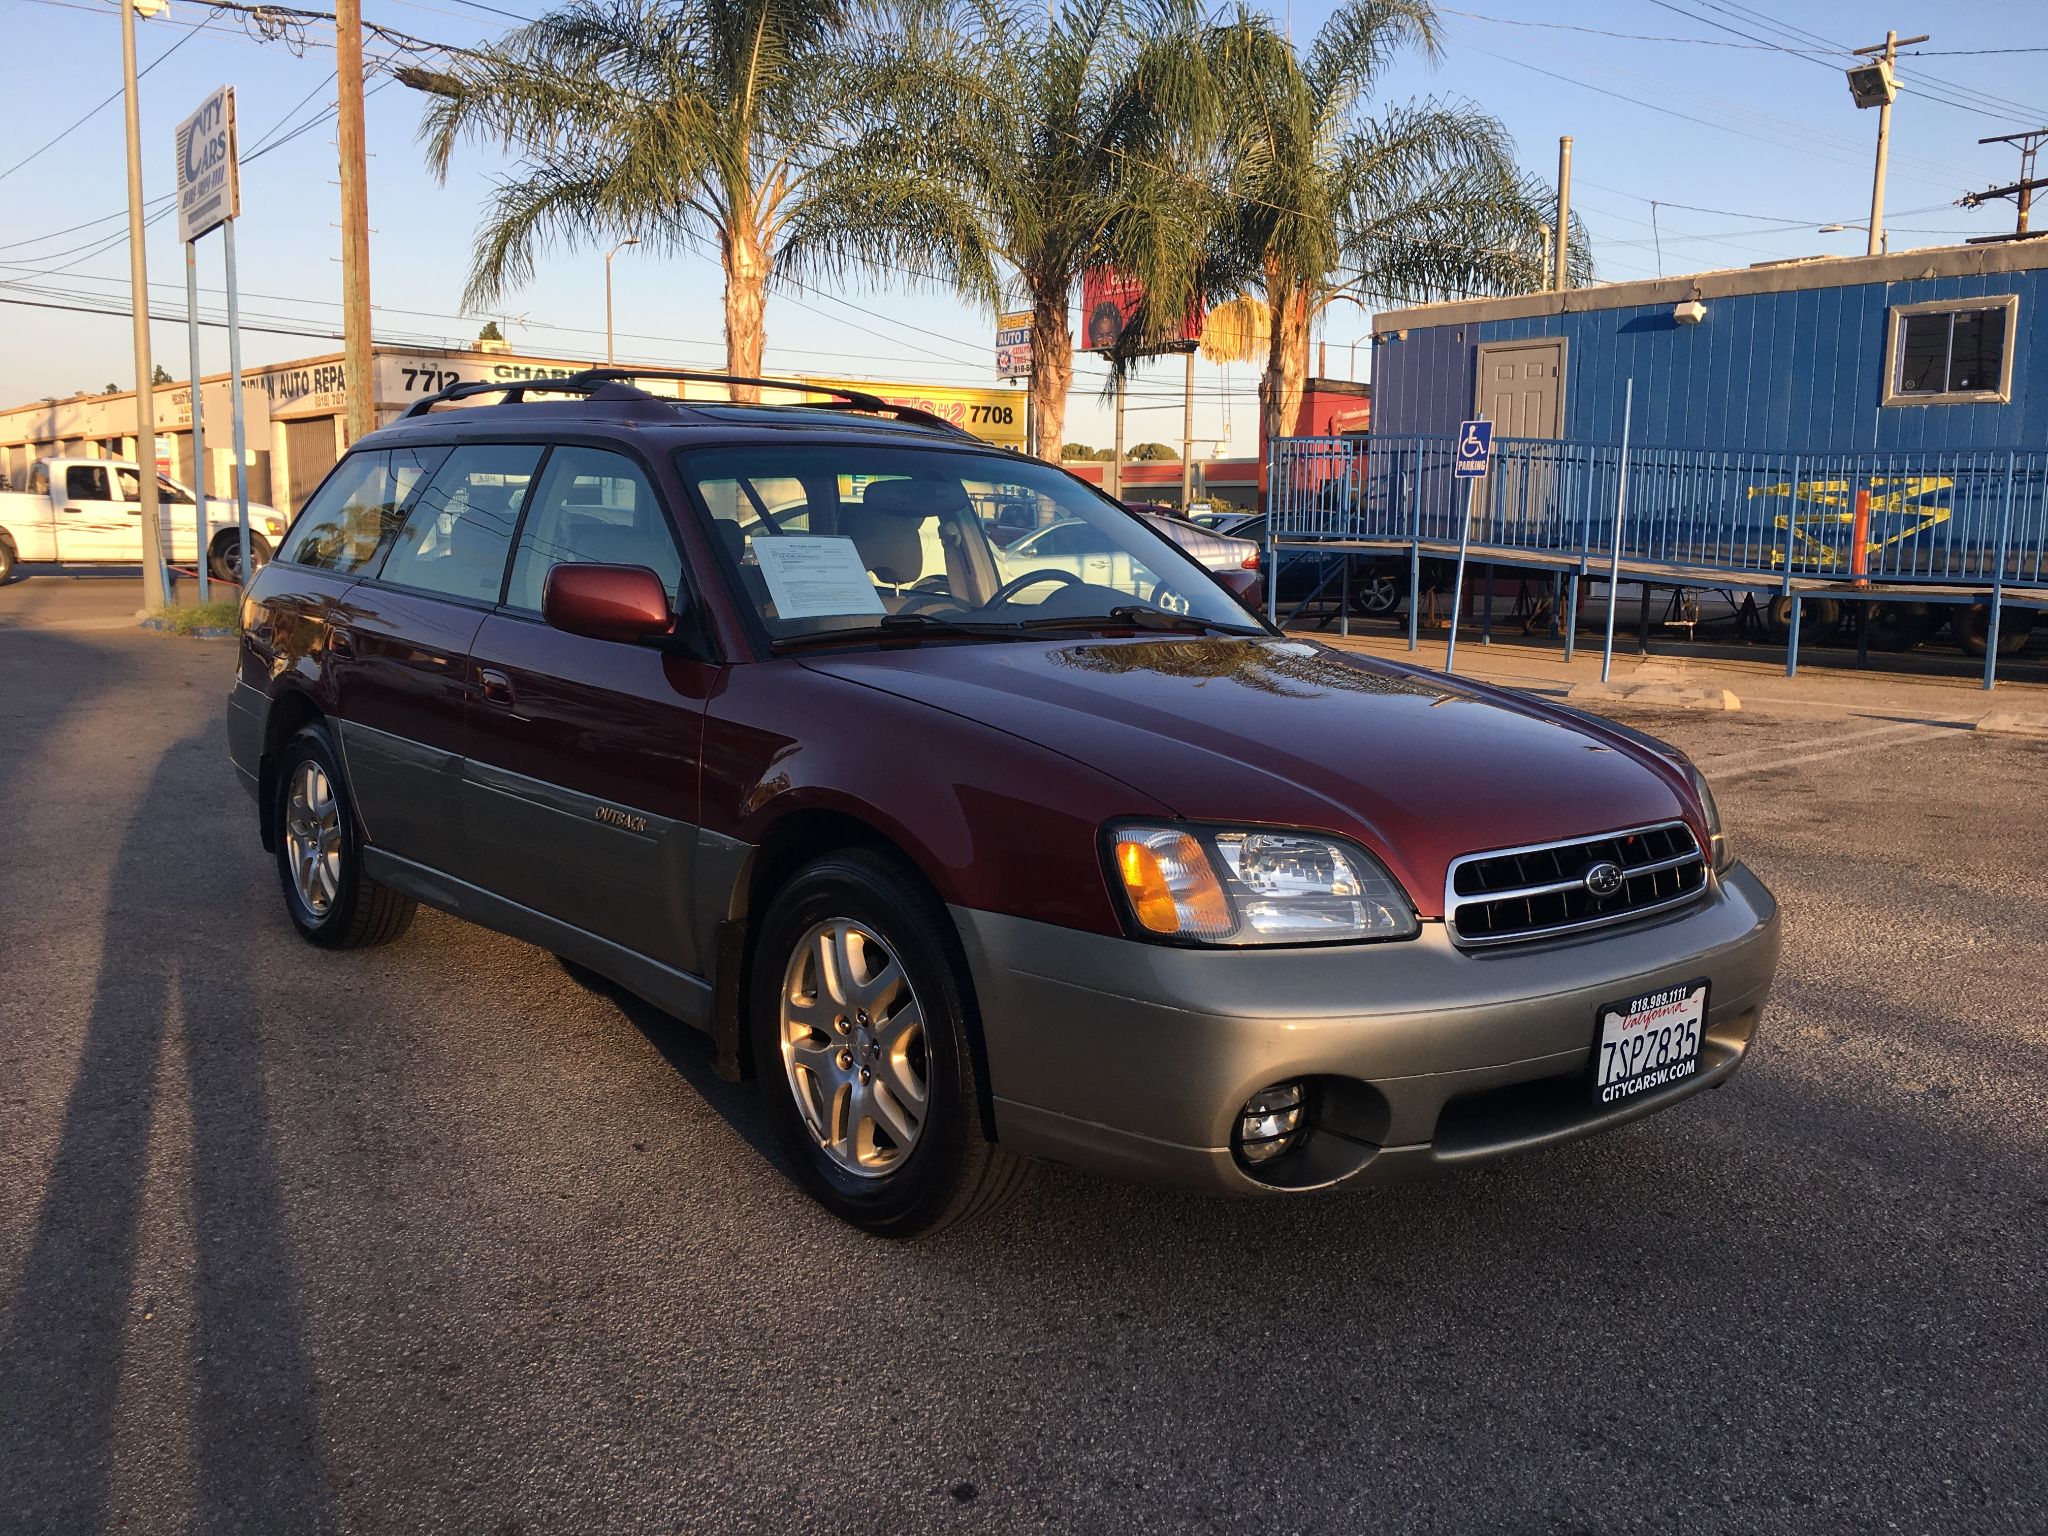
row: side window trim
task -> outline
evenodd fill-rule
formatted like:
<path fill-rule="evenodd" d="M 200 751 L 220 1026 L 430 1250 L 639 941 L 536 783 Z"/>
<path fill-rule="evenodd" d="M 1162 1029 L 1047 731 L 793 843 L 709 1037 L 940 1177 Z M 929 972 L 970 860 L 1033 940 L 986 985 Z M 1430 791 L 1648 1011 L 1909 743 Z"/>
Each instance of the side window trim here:
<path fill-rule="evenodd" d="M 1888 314 L 1881 402 L 1882 407 L 1922 406 L 1948 404 L 1999 404 L 2011 402 L 2016 355 L 2020 337 L 2017 323 L 2020 295 L 2016 292 L 1891 305 Z M 1982 314 L 2002 311 L 2003 327 L 1997 384 L 1984 389 L 1952 390 L 1947 387 L 1953 364 L 1955 318 L 1968 314 Z M 1940 314 L 1949 317 L 1949 340 L 1944 362 L 1943 388 L 1937 391 L 1902 390 L 1906 337 L 1909 319 Z"/>
<path fill-rule="evenodd" d="M 514 524 L 500 580 L 494 609 L 506 610 L 512 576 L 518 563 L 523 537 L 536 500 L 545 482 L 559 445 L 551 440 L 543 445 L 542 454 L 526 487 Z"/>

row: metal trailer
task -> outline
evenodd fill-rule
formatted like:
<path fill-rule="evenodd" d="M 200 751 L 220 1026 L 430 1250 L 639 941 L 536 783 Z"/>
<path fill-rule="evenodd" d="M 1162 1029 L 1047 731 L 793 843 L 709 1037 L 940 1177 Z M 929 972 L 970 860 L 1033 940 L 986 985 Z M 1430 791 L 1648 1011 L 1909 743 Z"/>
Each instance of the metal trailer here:
<path fill-rule="evenodd" d="M 1999 645 L 2048 604 L 2048 454 L 2013 450 L 1802 453 L 1634 447 L 1611 444 L 1524 437 L 1497 440 L 1490 470 L 1471 503 L 1470 556 L 1475 563 L 1551 572 L 1566 591 L 1565 645 L 1572 649 L 1580 586 L 1587 578 L 1748 593 L 1780 607 L 1786 618 L 1787 673 L 1797 671 L 1802 609 L 1810 602 L 1885 604 L 1890 622 L 1965 604 L 1984 649 L 1984 687 L 1994 687 Z M 1415 649 L 1422 561 L 1456 556 L 1468 501 L 1452 474 L 1453 438 L 1420 436 L 1281 439 L 1271 446 L 1269 547 L 1407 559 L 1410 579 L 1409 644 Z"/>

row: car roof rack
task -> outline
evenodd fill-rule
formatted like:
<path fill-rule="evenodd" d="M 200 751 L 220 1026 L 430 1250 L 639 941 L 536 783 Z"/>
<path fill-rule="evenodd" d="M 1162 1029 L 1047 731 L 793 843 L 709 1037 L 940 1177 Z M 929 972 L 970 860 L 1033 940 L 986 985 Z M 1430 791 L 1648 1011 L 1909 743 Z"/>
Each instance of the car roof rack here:
<path fill-rule="evenodd" d="M 400 420 L 428 413 L 435 405 L 488 393 L 502 394 L 505 403 L 522 403 L 529 392 L 590 396 L 609 385 L 625 385 L 630 390 L 632 379 L 655 379 L 748 386 L 829 397 L 828 401 L 805 405 L 809 408 L 880 415 L 979 441 L 962 428 L 929 411 L 888 401 L 867 391 L 799 382 L 701 371 L 606 366 L 559 377 L 501 381 L 480 381 L 454 384 L 410 405 Z M 643 391 L 630 391 L 643 399 L 659 401 L 663 398 Z M 715 404 L 720 402 L 689 402 L 677 400 L 671 404 Z"/>

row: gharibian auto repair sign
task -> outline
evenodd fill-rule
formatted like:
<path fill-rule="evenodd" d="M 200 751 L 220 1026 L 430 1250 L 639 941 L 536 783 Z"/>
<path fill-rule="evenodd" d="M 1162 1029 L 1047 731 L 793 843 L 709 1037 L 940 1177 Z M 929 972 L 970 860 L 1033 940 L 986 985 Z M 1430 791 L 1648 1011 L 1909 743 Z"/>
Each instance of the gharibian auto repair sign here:
<path fill-rule="evenodd" d="M 210 95 L 198 110 L 176 127 L 177 185 L 180 240 L 189 244 L 240 213 L 234 89 L 225 85 Z"/>

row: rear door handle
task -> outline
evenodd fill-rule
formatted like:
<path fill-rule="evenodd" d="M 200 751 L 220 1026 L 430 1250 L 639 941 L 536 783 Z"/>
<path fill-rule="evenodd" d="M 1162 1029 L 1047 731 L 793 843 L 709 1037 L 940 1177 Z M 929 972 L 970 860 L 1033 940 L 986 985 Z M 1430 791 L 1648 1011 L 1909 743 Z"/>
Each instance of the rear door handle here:
<path fill-rule="evenodd" d="M 479 674 L 482 695 L 486 701 L 508 707 L 515 703 L 515 695 L 510 678 L 503 672 L 489 668 L 481 668 Z"/>
<path fill-rule="evenodd" d="M 328 651 L 331 656 L 340 659 L 353 659 L 356 654 L 352 633 L 344 628 L 335 628 L 330 632 Z"/>

